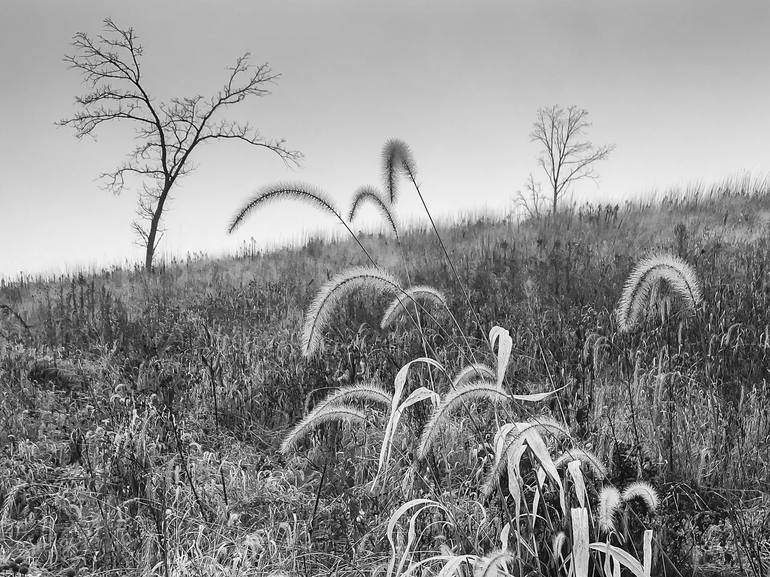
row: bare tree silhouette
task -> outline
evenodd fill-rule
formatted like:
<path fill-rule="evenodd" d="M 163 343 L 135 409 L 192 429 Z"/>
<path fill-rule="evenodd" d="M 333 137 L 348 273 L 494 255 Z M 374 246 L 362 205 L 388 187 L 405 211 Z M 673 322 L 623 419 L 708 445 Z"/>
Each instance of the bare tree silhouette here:
<path fill-rule="evenodd" d="M 566 193 L 571 185 L 580 180 L 597 176 L 594 167 L 596 163 L 607 158 L 614 148 L 614 145 L 596 147 L 588 140 L 583 140 L 586 130 L 592 125 L 587 121 L 588 111 L 571 105 L 565 109 L 557 105 L 539 109 L 530 136 L 531 141 L 538 143 L 542 146 L 538 164 L 547 177 L 552 204 L 552 214 L 556 213 L 558 200 Z M 526 187 L 529 194 L 539 194 L 538 188 L 531 175 Z"/>
<path fill-rule="evenodd" d="M 73 36 L 74 55 L 64 57 L 64 61 L 81 73 L 88 92 L 76 98 L 79 111 L 71 117 L 61 120 L 56 124 L 73 127 L 77 138 L 94 135 L 97 128 L 114 121 L 129 122 L 135 126 L 136 138 L 139 142 L 123 164 L 113 171 L 100 174 L 106 188 L 118 195 L 127 187 L 127 178 L 134 177 L 140 185 L 137 216 L 133 226 L 145 251 L 145 269 L 151 270 L 155 252 L 163 235 L 161 222 L 170 193 L 179 180 L 194 168 L 190 161 L 191 154 L 201 143 L 217 140 L 235 140 L 272 151 L 286 163 L 297 163 L 302 157 L 301 153 L 287 149 L 284 141 L 265 138 L 248 123 L 219 118 L 220 112 L 251 97 L 261 97 L 269 94 L 267 86 L 279 77 L 267 63 L 256 66 L 249 65 L 249 52 L 237 58 L 223 87 L 209 99 L 201 95 L 173 98 L 164 102 L 156 102 L 149 94 L 140 65 L 143 49 L 133 28 L 121 28 L 108 18 L 104 22 L 104 32 L 94 39 L 81 31 Z"/>

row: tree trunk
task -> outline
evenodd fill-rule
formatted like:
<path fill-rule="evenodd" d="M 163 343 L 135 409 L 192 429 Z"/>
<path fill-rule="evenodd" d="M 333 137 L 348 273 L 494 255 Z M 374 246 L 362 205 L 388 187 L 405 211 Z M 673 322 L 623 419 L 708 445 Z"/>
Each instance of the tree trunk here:
<path fill-rule="evenodd" d="M 155 237 L 155 230 L 154 228 L 148 236 L 145 258 L 145 272 L 152 272 L 152 266 L 154 255 L 154 250 L 153 246 Z"/>
<path fill-rule="evenodd" d="M 554 188 L 553 194 L 552 211 L 552 215 L 555 217 L 557 210 L 557 206 L 558 194 L 556 189 Z"/>
<path fill-rule="evenodd" d="M 160 195 L 150 223 L 150 228 L 148 232 L 145 257 L 145 272 L 152 272 L 153 262 L 155 251 L 157 234 L 165 202 L 172 184 L 167 184 L 163 189 Z"/>

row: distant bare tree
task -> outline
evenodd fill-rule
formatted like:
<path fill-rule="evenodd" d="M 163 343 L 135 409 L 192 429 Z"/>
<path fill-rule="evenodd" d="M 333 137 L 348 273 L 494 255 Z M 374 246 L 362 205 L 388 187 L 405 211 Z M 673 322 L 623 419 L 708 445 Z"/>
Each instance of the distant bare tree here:
<path fill-rule="evenodd" d="M 515 204 L 524 209 L 530 218 L 540 218 L 545 200 L 546 200 L 542 193 L 542 187 L 541 183 L 535 181 L 533 174 L 531 172 L 523 190 L 518 190 L 516 193 Z"/>
<path fill-rule="evenodd" d="M 558 200 L 565 195 L 571 185 L 580 180 L 587 178 L 595 179 L 597 175 L 594 169 L 596 163 L 607 158 L 614 148 L 613 145 L 597 147 L 587 140 L 583 140 L 586 131 L 591 125 L 587 120 L 588 112 L 575 106 L 570 106 L 565 109 L 556 105 L 539 109 L 530 136 L 531 141 L 539 143 L 542 148 L 538 160 L 538 164 L 547 177 L 552 207 L 552 214 L 556 213 Z M 530 174 L 530 180 L 527 185 L 527 191 L 531 194 L 539 193 L 539 189 Z"/>
<path fill-rule="evenodd" d="M 155 252 L 164 232 L 160 228 L 164 209 L 174 185 L 194 168 L 190 161 L 191 154 L 201 143 L 217 140 L 235 140 L 272 151 L 287 163 L 297 163 L 301 158 L 301 153 L 286 149 L 284 140 L 266 139 L 248 123 L 217 118 L 219 112 L 252 96 L 261 97 L 270 94 L 266 86 L 280 77 L 266 64 L 251 67 L 249 52 L 237 58 L 224 85 L 214 96 L 207 98 L 200 95 L 170 99 L 160 103 L 150 96 L 140 65 L 143 50 L 133 29 L 120 28 L 109 18 L 104 20 L 105 32 L 93 39 L 81 31 L 72 38 L 76 54 L 63 58 L 72 68 L 80 71 L 89 92 L 75 99 L 80 109 L 75 115 L 56 124 L 74 128 L 76 137 L 92 136 L 100 125 L 114 121 L 129 122 L 135 125 L 137 144 L 124 163 L 115 170 L 101 174 L 106 188 L 117 195 L 127 187 L 126 177 L 135 177 L 140 185 L 137 216 L 133 226 L 145 248 L 145 269 L 151 270 Z"/>

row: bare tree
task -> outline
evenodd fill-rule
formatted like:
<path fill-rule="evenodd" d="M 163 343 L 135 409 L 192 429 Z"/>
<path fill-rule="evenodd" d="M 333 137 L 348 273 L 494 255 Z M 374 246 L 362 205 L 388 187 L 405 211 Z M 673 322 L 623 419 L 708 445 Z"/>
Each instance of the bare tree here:
<path fill-rule="evenodd" d="M 524 210 L 530 218 L 539 219 L 542 214 L 542 208 L 546 199 L 542 193 L 542 187 L 541 183 L 535 181 L 534 176 L 531 172 L 523 190 L 518 190 L 514 200 L 515 204 L 524 209 Z"/>
<path fill-rule="evenodd" d="M 267 64 L 251 66 L 249 52 L 237 58 L 224 85 L 214 96 L 207 98 L 200 95 L 170 99 L 165 102 L 157 102 L 149 94 L 140 66 L 143 50 L 133 29 L 120 28 L 108 17 L 104 22 L 104 33 L 93 39 L 81 31 L 73 37 L 74 56 L 65 56 L 64 61 L 81 73 L 88 92 L 76 98 L 79 111 L 73 116 L 56 123 L 74 128 L 76 137 L 95 136 L 95 131 L 103 124 L 119 121 L 133 124 L 139 142 L 123 164 L 113 171 L 101 174 L 105 187 L 117 195 L 127 187 L 127 180 L 134 180 L 140 185 L 137 216 L 133 226 L 145 248 L 145 269 L 151 270 L 155 252 L 163 235 L 161 222 L 170 193 L 179 180 L 194 168 L 190 160 L 191 154 L 201 143 L 217 140 L 235 140 L 272 151 L 286 163 L 298 163 L 302 154 L 285 148 L 285 140 L 266 139 L 248 123 L 218 118 L 220 112 L 251 97 L 261 97 L 269 94 L 267 86 L 279 77 Z"/>
<path fill-rule="evenodd" d="M 570 106 L 565 109 L 556 105 L 539 109 L 530 136 L 531 141 L 543 146 L 537 163 L 547 177 L 552 206 L 552 214 L 556 213 L 558 200 L 565 195 L 571 185 L 580 180 L 588 178 L 595 179 L 597 175 L 594 169 L 596 163 L 607 158 L 614 148 L 613 145 L 597 147 L 587 140 L 583 140 L 586 131 L 591 125 L 587 120 L 588 112 L 575 106 Z M 527 187 L 528 192 L 533 193 L 538 192 L 531 175 Z"/>

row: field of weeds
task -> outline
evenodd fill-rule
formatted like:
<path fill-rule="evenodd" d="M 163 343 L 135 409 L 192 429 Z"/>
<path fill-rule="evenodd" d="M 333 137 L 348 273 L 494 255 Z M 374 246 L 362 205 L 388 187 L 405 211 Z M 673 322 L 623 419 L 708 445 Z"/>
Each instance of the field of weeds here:
<path fill-rule="evenodd" d="M 438 226 L 441 244 L 431 229 L 399 230 L 342 242 L 312 241 L 300 249 L 167 263 L 152 274 L 121 269 L 52 279 L 24 278 L 2 284 L 0 296 L 0 572 L 39 575 L 548 575 L 768 575 L 770 562 L 770 197 L 765 185 L 735 181 L 714 189 L 611 207 L 581 207 L 527 222 L 481 218 Z"/>

